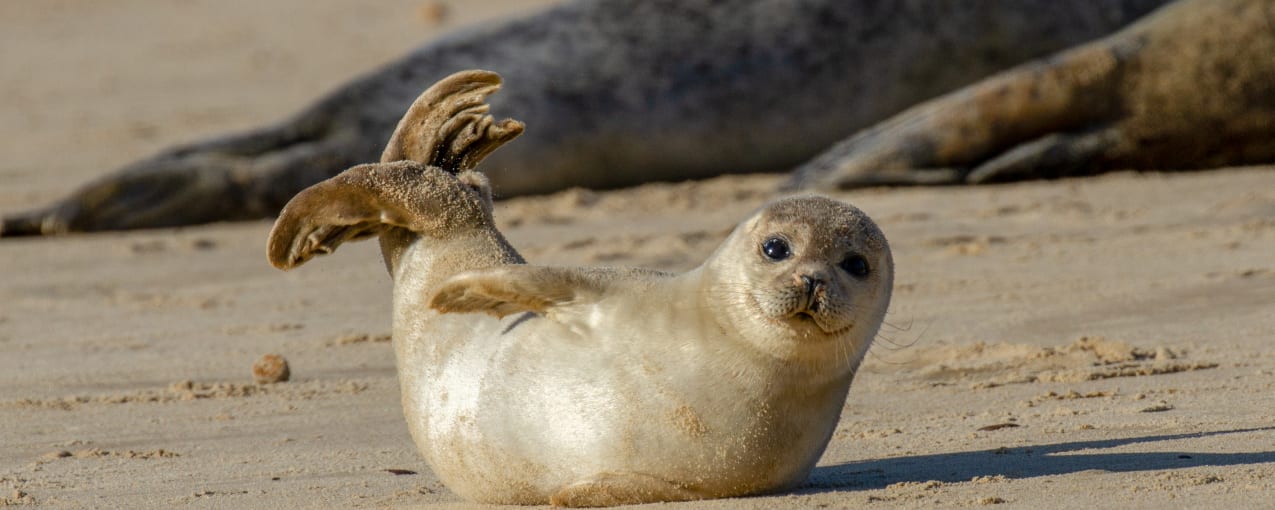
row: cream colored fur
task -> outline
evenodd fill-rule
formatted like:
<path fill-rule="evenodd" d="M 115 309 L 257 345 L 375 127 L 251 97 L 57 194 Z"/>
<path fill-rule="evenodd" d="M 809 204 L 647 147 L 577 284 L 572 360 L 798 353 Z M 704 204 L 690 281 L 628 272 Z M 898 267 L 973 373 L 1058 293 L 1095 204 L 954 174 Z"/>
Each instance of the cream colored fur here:
<path fill-rule="evenodd" d="M 448 487 L 468 499 L 489 503 L 595 506 L 736 496 L 790 489 L 805 480 L 831 437 L 857 366 L 877 332 L 889 302 L 894 266 L 883 234 L 864 213 L 844 203 L 811 195 L 772 202 L 743 223 L 702 266 L 680 275 L 644 270 L 528 266 L 495 227 L 487 181 L 469 169 L 494 149 L 522 131 L 517 121 L 493 122 L 481 100 L 500 86 L 493 73 L 470 71 L 448 77 L 421 96 L 399 125 L 380 164 L 358 166 L 302 192 L 286 206 L 270 236 L 270 262 L 286 270 L 334 249 L 343 241 L 378 235 L 394 283 L 394 341 L 407 426 L 423 456 Z M 864 272 L 847 270 L 849 260 L 862 261 Z M 765 249 L 781 238 L 783 251 Z"/>

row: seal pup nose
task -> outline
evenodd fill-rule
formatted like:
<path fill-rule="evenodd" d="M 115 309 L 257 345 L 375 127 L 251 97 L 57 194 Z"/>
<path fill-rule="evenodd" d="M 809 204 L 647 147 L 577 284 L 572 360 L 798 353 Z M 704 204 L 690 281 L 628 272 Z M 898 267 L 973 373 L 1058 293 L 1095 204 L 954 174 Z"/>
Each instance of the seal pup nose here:
<path fill-rule="evenodd" d="M 819 307 L 819 297 L 824 291 L 826 283 L 820 278 L 806 274 L 798 274 L 795 279 L 797 284 L 802 288 L 801 301 L 796 310 L 796 314 L 817 312 Z"/>

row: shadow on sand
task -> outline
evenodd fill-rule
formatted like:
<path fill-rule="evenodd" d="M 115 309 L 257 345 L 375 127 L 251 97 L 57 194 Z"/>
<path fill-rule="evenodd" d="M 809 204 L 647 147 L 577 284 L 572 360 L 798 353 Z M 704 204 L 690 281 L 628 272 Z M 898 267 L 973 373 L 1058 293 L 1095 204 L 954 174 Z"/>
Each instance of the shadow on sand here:
<path fill-rule="evenodd" d="M 1084 441 L 978 451 L 923 455 L 860 461 L 816 468 L 807 482 L 796 492 L 807 493 L 842 490 L 880 489 L 895 483 L 928 481 L 955 482 L 970 481 L 973 477 L 1003 475 L 1010 478 L 1025 478 L 1065 474 L 1094 470 L 1110 472 L 1152 471 L 1207 466 L 1232 466 L 1275 462 L 1275 450 L 1244 453 L 1217 453 L 1174 451 L 1123 453 L 1104 453 L 1100 450 L 1142 443 L 1204 438 L 1224 435 L 1275 431 L 1275 426 L 1185 434 L 1161 435 L 1108 440 Z"/>

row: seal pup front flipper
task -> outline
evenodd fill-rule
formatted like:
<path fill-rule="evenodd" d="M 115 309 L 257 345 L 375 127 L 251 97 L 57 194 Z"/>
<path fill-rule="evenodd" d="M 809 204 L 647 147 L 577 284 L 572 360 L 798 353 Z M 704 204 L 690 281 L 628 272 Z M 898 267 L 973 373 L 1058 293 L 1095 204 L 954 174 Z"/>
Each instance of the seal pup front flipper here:
<path fill-rule="evenodd" d="M 489 71 L 472 70 L 458 72 L 436 83 L 420 95 L 399 123 L 378 163 L 356 166 L 302 191 L 285 205 L 268 239 L 268 258 L 274 266 L 286 270 L 304 263 L 315 255 L 331 253 L 344 241 L 364 239 L 394 230 L 419 235 L 446 236 L 466 228 L 493 229 L 490 185 L 485 177 L 471 170 L 488 155 L 523 132 L 523 123 L 509 119 L 495 122 L 484 99 L 500 88 L 500 76 Z"/>
<path fill-rule="evenodd" d="M 429 307 L 442 313 L 464 313 L 481 312 L 500 317 L 518 313 L 531 312 L 551 318 L 561 318 L 556 312 L 568 307 L 595 303 L 606 293 L 616 287 L 616 282 L 628 276 L 657 277 L 670 275 L 655 270 L 532 266 L 524 265 L 509 265 L 466 272 L 452 277 L 439 286 L 429 301 Z"/>

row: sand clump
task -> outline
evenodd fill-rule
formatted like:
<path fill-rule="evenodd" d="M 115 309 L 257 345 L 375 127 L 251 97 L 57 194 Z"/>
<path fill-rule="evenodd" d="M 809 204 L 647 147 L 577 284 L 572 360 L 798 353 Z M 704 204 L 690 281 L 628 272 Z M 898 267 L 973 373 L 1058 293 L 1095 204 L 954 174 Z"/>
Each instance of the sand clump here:
<path fill-rule="evenodd" d="M 270 384 L 288 381 L 291 375 L 289 364 L 283 356 L 276 354 L 265 354 L 252 365 L 252 372 L 254 381 L 259 384 Z"/>

